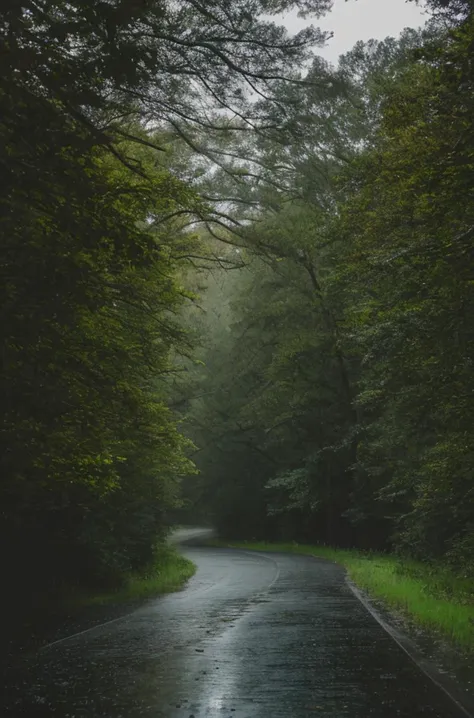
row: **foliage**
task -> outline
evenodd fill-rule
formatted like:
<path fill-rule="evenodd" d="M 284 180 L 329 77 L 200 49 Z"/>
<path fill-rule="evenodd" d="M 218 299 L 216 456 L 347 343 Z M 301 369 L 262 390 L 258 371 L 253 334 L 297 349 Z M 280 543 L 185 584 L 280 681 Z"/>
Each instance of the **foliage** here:
<path fill-rule="evenodd" d="M 85 578 L 112 576 L 148 561 L 158 533 L 163 533 L 164 511 L 177 500 L 176 478 L 189 470 L 184 450 L 159 379 L 170 369 L 169 350 L 172 345 L 186 350 L 187 338 L 172 316 L 183 300 L 175 267 L 170 266 L 167 232 L 146 231 L 147 218 L 165 215 L 171 208 L 187 207 L 194 201 L 188 190 L 165 171 L 149 180 L 130 174 L 123 165 L 92 144 L 80 127 L 67 119 L 52 101 L 2 96 L 2 132 L 5 146 L 1 222 L 2 249 L 2 287 L 1 318 L 3 346 L 2 397 L 2 535 L 19 546 L 12 560 L 23 575 L 27 556 L 38 576 L 54 574 L 65 578 L 83 573 Z M 32 129 L 30 112 L 38 119 Z"/>
<path fill-rule="evenodd" d="M 179 590 L 187 580 L 193 576 L 197 567 L 188 559 L 181 555 L 173 548 L 169 546 L 159 546 L 149 566 L 142 570 L 137 574 L 131 574 L 124 577 L 120 588 L 104 593 L 93 593 L 89 595 L 75 595 L 71 601 L 72 607 L 80 607 L 98 605 L 105 605 L 111 603 L 126 602 Z"/>
<path fill-rule="evenodd" d="M 232 305 L 232 322 L 207 361 L 207 369 L 201 373 L 204 387 L 199 393 L 204 395 L 193 407 L 190 420 L 197 424 L 193 438 L 201 450 L 194 459 L 216 492 L 211 502 L 218 522 L 237 535 L 243 531 L 262 537 L 269 531 L 349 541 L 347 522 L 342 516 L 347 507 L 347 492 L 344 479 L 353 448 L 347 437 L 352 415 L 347 383 L 347 367 L 337 351 L 337 335 L 316 277 L 309 251 L 291 245 L 295 227 L 305 229 L 314 228 L 315 216 L 299 207 L 280 213 L 277 221 L 258 226 L 258 241 L 268 248 L 270 242 L 287 254 L 270 261 L 254 260 L 236 286 L 243 293 Z M 249 230 L 249 242 L 254 240 L 253 230 Z M 297 241 L 304 247 L 304 239 L 300 234 Z M 265 517 L 267 506 L 271 517 Z"/>
<path fill-rule="evenodd" d="M 332 0 L 240 0 L 230 3 L 226 0 L 184 0 L 179 3 L 152 0 L 145 2 L 114 0 L 103 2 L 96 0 L 26 0 L 22 3 L 6 0 L 0 14 L 0 35 L 4 41 L 1 65 L 3 80 L 13 87 L 19 84 L 31 95 L 52 99 L 100 143 L 105 143 L 115 153 L 114 139 L 135 136 L 133 122 L 138 117 L 150 126 L 173 131 L 193 147 L 196 130 L 203 127 L 210 137 L 266 128 L 270 121 L 263 109 L 248 99 L 249 91 L 272 96 L 277 82 L 296 79 L 301 65 L 311 57 L 314 46 L 323 43 L 325 34 L 310 25 L 292 38 L 284 27 L 273 22 L 272 15 L 294 9 L 309 17 L 317 17 L 330 9 Z"/>
<path fill-rule="evenodd" d="M 221 205 L 200 199 L 195 189 L 208 171 L 209 163 L 228 137 L 266 132 L 270 106 L 260 106 L 249 97 L 249 91 L 271 95 L 279 83 L 298 82 L 300 64 L 307 62 L 324 35 L 312 26 L 293 37 L 270 16 L 293 8 L 316 18 L 331 7 L 330 0 L 251 0 L 177 3 L 81 0 L 6 0 L 0 11 L 1 64 L 0 97 L 0 159 L 2 194 L 0 201 L 2 369 L 0 539 L 12 549 L 5 568 L 15 599 L 32 584 L 43 594 L 68 584 L 119 584 L 124 577 L 148 567 L 181 502 L 179 482 L 195 470 L 188 456 L 193 447 L 180 431 L 177 410 L 186 382 L 177 378 L 191 372 L 197 332 L 184 326 L 185 306 L 196 302 L 186 272 L 191 265 L 208 268 L 221 261 L 213 248 L 205 247 L 197 223 L 222 222 Z M 206 155 L 194 143 L 198 129 L 207 133 Z"/>
<path fill-rule="evenodd" d="M 468 319 L 472 298 L 472 278 L 469 263 L 472 224 L 472 188 L 469 175 L 472 153 L 471 139 L 470 98 L 472 82 L 469 57 L 472 40 L 471 22 L 447 35 L 445 47 L 433 42 L 419 53 L 419 60 L 405 72 L 385 104 L 378 148 L 364 157 L 355 175 L 358 188 L 344 209 L 343 225 L 347 242 L 342 283 L 350 283 L 353 301 L 345 314 L 361 353 L 363 365 L 358 397 L 366 417 L 364 438 L 359 449 L 365 473 L 378 479 L 379 497 L 387 501 L 399 531 L 398 543 L 417 556 L 455 556 L 458 542 L 465 542 L 472 526 L 470 472 L 472 464 L 470 395 L 473 391 L 470 364 L 472 334 Z"/>
<path fill-rule="evenodd" d="M 257 183 L 252 198 L 260 203 L 253 220 L 233 232 L 240 247 L 246 247 L 248 268 L 224 288 L 219 302 L 232 300 L 221 345 L 207 354 L 209 372 L 201 372 L 202 390 L 210 398 L 194 406 L 190 416 L 191 433 L 200 450 L 196 457 L 209 506 L 217 517 L 226 516 L 220 524 L 224 537 L 315 539 L 336 545 L 378 549 L 392 548 L 418 559 L 449 562 L 460 575 L 472 576 L 473 515 L 472 495 L 472 327 L 472 169 L 473 147 L 472 62 L 474 27 L 469 13 L 433 21 L 423 33 L 406 33 L 396 42 L 359 44 L 333 69 L 316 63 L 309 71 L 313 79 L 324 78 L 324 89 L 293 92 L 292 124 L 300 130 L 280 149 L 270 141 L 256 140 L 260 158 L 275 162 L 275 179 L 270 190 Z"/>
<path fill-rule="evenodd" d="M 313 54 L 326 36 L 311 26 L 292 37 L 271 18 L 292 8 L 317 17 L 331 8 L 330 0 L 253 0 L 165 3 L 28 0 L 1 6 L 0 162 L 3 193 L 0 200 L 2 368 L 1 539 L 17 548 L 6 569 L 17 582 L 33 573 L 44 589 L 63 583 L 113 583 L 148 566 L 171 521 L 180 516 L 180 482 L 185 475 L 185 506 L 214 521 L 225 535 L 317 541 L 347 547 L 394 549 L 421 559 L 449 561 L 462 575 L 471 575 L 474 518 L 472 496 L 472 307 L 473 27 L 471 2 L 432 0 L 434 17 L 422 32 L 405 31 L 400 38 L 358 44 L 333 67 Z M 194 460 L 202 475 L 193 479 Z"/>

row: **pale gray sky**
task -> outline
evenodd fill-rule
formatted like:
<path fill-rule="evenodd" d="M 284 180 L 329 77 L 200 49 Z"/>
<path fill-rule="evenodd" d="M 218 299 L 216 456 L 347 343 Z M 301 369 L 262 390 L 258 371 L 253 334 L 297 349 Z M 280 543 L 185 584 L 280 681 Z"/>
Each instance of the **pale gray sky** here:
<path fill-rule="evenodd" d="M 334 37 L 320 53 L 329 61 L 336 62 L 339 55 L 351 49 L 358 40 L 383 39 L 388 36 L 398 36 L 405 27 L 418 27 L 426 21 L 427 15 L 413 2 L 402 0 L 335 0 L 333 10 L 319 21 L 312 21 L 299 19 L 296 12 L 287 14 L 282 18 L 283 22 L 292 33 L 302 29 L 310 23 L 334 32 Z"/>

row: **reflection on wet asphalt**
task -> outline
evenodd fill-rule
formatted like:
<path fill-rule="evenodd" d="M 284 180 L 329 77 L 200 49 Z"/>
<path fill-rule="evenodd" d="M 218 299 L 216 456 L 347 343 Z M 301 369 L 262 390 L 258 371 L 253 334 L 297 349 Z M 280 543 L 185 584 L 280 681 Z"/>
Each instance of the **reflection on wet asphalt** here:
<path fill-rule="evenodd" d="M 312 716 L 402 718 L 421 716 L 454 718 L 459 715 L 447 697 L 419 670 L 367 612 L 345 584 L 343 571 L 338 566 L 308 557 L 278 554 L 253 554 L 231 549 L 188 548 L 185 552 L 199 567 L 196 575 L 182 592 L 155 599 L 130 615 L 45 648 L 12 670 L 2 715 L 33 718 L 37 716 L 131 718 L 234 718 L 306 718 Z"/>

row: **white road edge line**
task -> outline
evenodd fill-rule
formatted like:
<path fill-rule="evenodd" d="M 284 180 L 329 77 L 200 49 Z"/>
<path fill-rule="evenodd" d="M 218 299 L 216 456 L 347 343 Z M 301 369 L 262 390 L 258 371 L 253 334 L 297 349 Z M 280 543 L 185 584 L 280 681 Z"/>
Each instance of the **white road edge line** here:
<path fill-rule="evenodd" d="M 96 625 L 44 645 L 38 649 L 38 653 L 39 653 L 59 644 L 69 641 L 103 627 L 121 621 L 125 620 L 131 616 L 138 609 L 135 609 L 124 615 Z M 268 560 L 276 564 L 277 570 L 276 576 L 264 591 L 268 591 L 276 582 L 280 575 L 280 568 L 275 560 L 267 556 L 260 554 L 261 558 Z M 258 552 L 245 551 L 241 549 L 241 552 L 251 555 L 257 554 Z"/>
<path fill-rule="evenodd" d="M 430 661 L 422 656 L 418 649 L 412 640 L 387 623 L 355 584 L 346 576 L 346 584 L 364 607 L 371 615 L 391 637 L 410 659 L 423 673 L 428 678 L 446 694 L 449 699 L 453 702 L 461 713 L 467 718 L 473 718 L 473 713 L 463 705 L 461 697 L 458 699 L 453 694 L 437 677 L 438 671 L 435 665 Z"/>
<path fill-rule="evenodd" d="M 267 587 L 256 595 L 259 595 L 263 593 L 267 593 L 275 584 L 278 580 L 280 576 L 281 570 L 276 560 L 264 554 L 257 551 L 251 551 L 243 549 L 236 549 L 248 555 L 257 555 L 264 559 L 265 559 L 275 564 L 276 568 L 276 573 L 275 577 Z"/>
<path fill-rule="evenodd" d="M 134 611 L 131 612 L 117 618 L 92 626 L 86 629 L 73 634 L 67 636 L 42 646 L 38 649 L 38 653 L 50 648 L 54 646 L 65 642 L 98 629 L 104 626 L 106 626 L 128 618 Z"/>

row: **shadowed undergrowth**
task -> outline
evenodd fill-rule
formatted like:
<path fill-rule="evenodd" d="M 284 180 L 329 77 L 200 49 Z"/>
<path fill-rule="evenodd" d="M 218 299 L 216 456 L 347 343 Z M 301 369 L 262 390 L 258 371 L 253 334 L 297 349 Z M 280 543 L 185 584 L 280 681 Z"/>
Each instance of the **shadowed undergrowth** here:
<path fill-rule="evenodd" d="M 174 548 L 167 546 L 160 549 L 153 565 L 146 571 L 139 574 L 129 574 L 124 580 L 121 586 L 109 591 L 81 596 L 76 602 L 84 606 L 132 601 L 155 595 L 176 591 L 182 588 L 188 579 L 194 575 L 196 567 L 191 561 L 178 553 Z"/>

